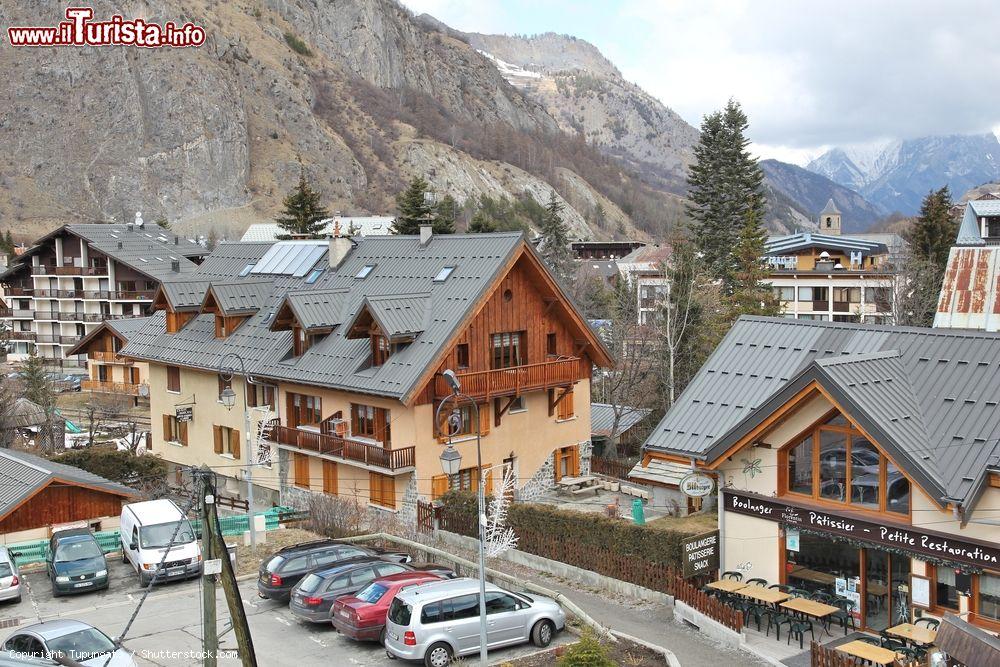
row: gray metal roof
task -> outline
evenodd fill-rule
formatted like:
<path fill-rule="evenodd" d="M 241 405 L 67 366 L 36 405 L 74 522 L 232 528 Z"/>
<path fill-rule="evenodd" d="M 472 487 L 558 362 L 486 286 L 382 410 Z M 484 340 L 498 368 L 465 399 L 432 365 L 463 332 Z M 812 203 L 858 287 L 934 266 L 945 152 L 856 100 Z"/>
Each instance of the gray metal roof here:
<path fill-rule="evenodd" d="M 812 379 L 826 388 L 927 491 L 936 497 L 970 502 L 981 492 L 986 469 L 1000 469 L 1000 414 L 996 397 L 1000 395 L 1000 334 L 755 317 L 740 318 L 648 438 L 643 448 L 712 461 Z"/>
<path fill-rule="evenodd" d="M 163 314 L 130 341 L 122 353 L 134 358 L 214 370 L 225 353 L 236 352 L 244 358 L 248 372 L 256 376 L 392 397 L 405 400 L 463 320 L 523 244 L 521 232 L 511 233 L 436 235 L 423 247 L 416 236 L 372 236 L 355 238 L 357 244 L 336 269 L 327 267 L 325 251 L 315 265 L 327 268 L 314 284 L 293 275 L 274 276 L 274 287 L 262 307 L 226 339 L 215 339 L 212 315 L 198 315 L 176 333 L 167 335 L 163 330 Z M 347 328 L 341 325 L 298 357 L 291 356 L 291 331 L 271 331 L 268 325 L 287 293 L 345 291 L 338 315 L 327 320 L 352 321 L 367 298 L 420 294 L 426 294 L 429 314 L 417 339 L 393 353 L 383 366 L 370 367 L 370 341 L 347 338 Z M 433 279 L 445 265 L 458 267 L 446 281 L 434 283 Z M 376 267 L 364 280 L 355 277 L 366 264 Z M 401 329 L 411 326 L 407 314 L 392 326 Z M 316 313 L 309 318 L 314 322 L 323 321 L 324 317 Z M 528 252 L 536 252 L 525 244 Z"/>
<path fill-rule="evenodd" d="M 201 306 L 206 292 L 211 283 L 207 280 L 178 280 L 176 281 L 166 281 L 160 284 L 160 289 L 173 309 L 177 311 L 196 310 Z"/>
<path fill-rule="evenodd" d="M 350 217 L 339 216 L 322 221 L 325 225 L 320 234 L 324 236 L 328 236 L 336 234 L 341 236 L 348 235 L 356 236 L 385 235 L 391 233 L 391 227 L 396 218 L 389 216 L 372 216 Z M 278 240 L 280 236 L 287 235 L 287 231 L 283 229 L 276 223 L 255 223 L 250 225 L 241 238 L 241 242 L 256 242 L 260 241 L 273 242 Z"/>
<path fill-rule="evenodd" d="M 833 235 L 825 235 L 807 232 L 802 232 L 790 235 L 769 238 L 765 244 L 765 255 L 773 256 L 810 248 L 820 248 L 847 252 L 854 251 L 860 251 L 869 256 L 888 253 L 888 248 L 884 243 L 858 238 Z"/>
<path fill-rule="evenodd" d="M 956 245 L 962 246 L 979 245 L 984 245 L 985 243 L 981 233 L 978 215 L 986 215 L 983 213 L 979 213 L 979 207 L 974 206 L 975 203 L 1000 203 L 1000 201 L 992 201 L 976 202 L 970 201 L 966 205 L 959 228 L 956 240 Z M 994 215 L 1000 215 L 999 212 Z"/>
<path fill-rule="evenodd" d="M 607 404 L 591 403 L 591 435 L 610 437 L 612 428 L 614 424 L 614 406 Z M 652 411 L 648 409 L 629 406 L 619 406 L 621 413 L 617 429 L 617 434 L 625 433 L 648 416 Z"/>
<path fill-rule="evenodd" d="M 266 300 L 274 285 L 274 280 L 244 280 L 237 282 L 212 282 L 210 289 L 218 307 L 224 315 L 228 316 L 249 314 L 257 311 Z"/>
<path fill-rule="evenodd" d="M 0 449 L 0 518 L 7 516 L 36 491 L 53 481 L 96 487 L 111 493 L 129 497 L 138 496 L 138 491 L 75 467 L 57 463 L 16 450 Z"/>
<path fill-rule="evenodd" d="M 424 330 L 430 317 L 430 293 L 408 294 L 369 296 L 365 298 L 363 308 L 358 311 L 359 316 L 365 309 L 371 313 L 383 333 L 391 339 L 412 336 Z"/>
<path fill-rule="evenodd" d="M 841 213 L 834 202 L 832 198 L 830 198 L 823 209 L 820 213 L 820 215 L 824 215 L 831 214 L 840 215 Z"/>
<path fill-rule="evenodd" d="M 971 200 L 967 202 L 968 206 L 972 208 L 975 213 L 980 216 L 1000 216 L 1000 200 L 996 199 L 986 199 L 982 200 Z"/>
<path fill-rule="evenodd" d="M 197 277 L 204 280 L 221 279 L 238 276 L 246 270 L 248 266 L 257 264 L 264 255 L 275 244 L 271 242 L 261 243 L 246 243 L 224 242 L 218 244 L 199 266 L 196 272 Z"/>
<path fill-rule="evenodd" d="M 295 291 L 287 293 L 286 300 L 300 325 L 306 329 L 329 328 L 342 324 L 342 314 L 345 298 L 348 293 L 348 289 L 337 289 L 335 290 L 313 290 Z"/>

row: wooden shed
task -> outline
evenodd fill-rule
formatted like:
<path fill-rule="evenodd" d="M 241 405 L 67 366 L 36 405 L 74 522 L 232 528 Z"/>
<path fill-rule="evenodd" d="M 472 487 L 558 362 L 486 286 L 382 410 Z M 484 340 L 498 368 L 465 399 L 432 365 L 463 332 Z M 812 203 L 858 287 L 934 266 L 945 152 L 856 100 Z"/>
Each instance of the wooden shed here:
<path fill-rule="evenodd" d="M 0 533 L 7 539 L 11 534 L 39 530 L 39 535 L 18 535 L 20 539 L 44 537 L 51 525 L 81 521 L 93 524 L 107 518 L 116 527 L 122 504 L 137 497 L 138 491 L 75 467 L 57 463 L 23 452 L 12 450 L 0 450 Z"/>

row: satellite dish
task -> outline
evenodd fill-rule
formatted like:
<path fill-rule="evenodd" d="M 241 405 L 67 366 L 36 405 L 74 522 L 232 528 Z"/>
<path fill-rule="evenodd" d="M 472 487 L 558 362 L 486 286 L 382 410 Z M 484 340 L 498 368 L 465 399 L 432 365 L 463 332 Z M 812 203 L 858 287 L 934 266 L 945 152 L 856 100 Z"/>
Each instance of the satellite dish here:
<path fill-rule="evenodd" d="M 140 397 L 145 398 L 149 398 L 149 389 L 148 385 L 140 385 L 138 391 Z"/>

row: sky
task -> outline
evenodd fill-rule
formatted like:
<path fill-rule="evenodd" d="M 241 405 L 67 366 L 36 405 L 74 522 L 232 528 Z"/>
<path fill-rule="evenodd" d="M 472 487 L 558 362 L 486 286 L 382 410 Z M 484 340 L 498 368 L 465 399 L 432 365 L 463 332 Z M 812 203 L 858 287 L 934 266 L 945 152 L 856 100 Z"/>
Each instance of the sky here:
<path fill-rule="evenodd" d="M 452 27 L 468 32 L 534 34 L 549 31 L 573 35 L 594 43 L 631 80 L 650 92 L 696 127 L 705 114 L 722 107 L 731 96 L 741 102 L 750 119 L 750 136 L 759 155 L 802 164 L 830 147 L 936 135 L 1000 132 L 1000 3 L 996 0 L 866 0 L 402 0 L 412 11 L 429 13 Z"/>

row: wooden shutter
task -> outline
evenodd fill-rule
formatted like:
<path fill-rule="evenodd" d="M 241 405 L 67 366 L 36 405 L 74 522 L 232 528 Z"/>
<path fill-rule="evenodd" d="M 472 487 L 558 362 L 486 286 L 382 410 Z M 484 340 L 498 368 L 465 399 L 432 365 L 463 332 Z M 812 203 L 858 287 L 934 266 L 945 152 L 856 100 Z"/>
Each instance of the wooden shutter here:
<path fill-rule="evenodd" d="M 490 416 L 491 414 L 489 402 L 485 402 L 478 405 L 480 422 L 480 432 L 483 437 L 488 434 L 490 430 L 491 420 Z"/>
<path fill-rule="evenodd" d="M 221 454 L 223 451 L 223 436 L 221 427 L 218 425 L 213 425 L 214 447 L 214 452 L 217 454 Z"/>
<path fill-rule="evenodd" d="M 308 489 L 310 485 L 309 482 L 309 457 L 303 454 L 293 453 L 295 482 L 295 486 Z"/>
<path fill-rule="evenodd" d="M 573 476 L 578 477 L 580 476 L 580 462 L 579 447 L 575 445 L 570 448 L 571 466 Z M 568 398 L 572 399 L 572 395 Z"/>
<path fill-rule="evenodd" d="M 188 446 L 188 422 L 177 422 L 179 435 L 179 440 L 184 446 Z"/>
<path fill-rule="evenodd" d="M 490 496 L 493 491 L 493 470 L 487 470 L 485 478 L 485 495 Z M 482 468 L 486 469 L 488 467 L 488 463 Z"/>
<path fill-rule="evenodd" d="M 173 437 L 171 431 L 170 415 L 164 414 L 162 417 L 162 425 L 163 439 L 165 442 L 172 441 Z"/>
<path fill-rule="evenodd" d="M 440 411 L 440 417 L 436 426 L 436 430 L 437 440 L 440 442 L 447 442 L 448 438 L 448 418 L 450 411 L 446 409 Z M 437 409 L 435 405 L 435 411 Z"/>
<path fill-rule="evenodd" d="M 239 430 L 234 429 L 230 429 L 230 446 L 233 457 L 237 459 L 241 458 L 241 435 Z"/>
<path fill-rule="evenodd" d="M 386 439 L 386 409 L 376 407 L 374 410 L 374 439 L 380 442 L 388 448 L 389 444 Z"/>
<path fill-rule="evenodd" d="M 332 495 L 337 495 L 338 491 L 338 474 L 337 465 L 334 461 L 323 460 L 323 492 Z"/>
<path fill-rule="evenodd" d="M 381 475 L 374 472 L 369 472 L 369 484 L 370 488 L 369 501 L 375 504 L 381 504 L 381 497 L 382 493 L 381 489 L 382 485 Z"/>
<path fill-rule="evenodd" d="M 439 475 L 432 477 L 432 500 L 439 498 L 446 494 L 449 489 L 449 479 L 447 475 Z"/>

